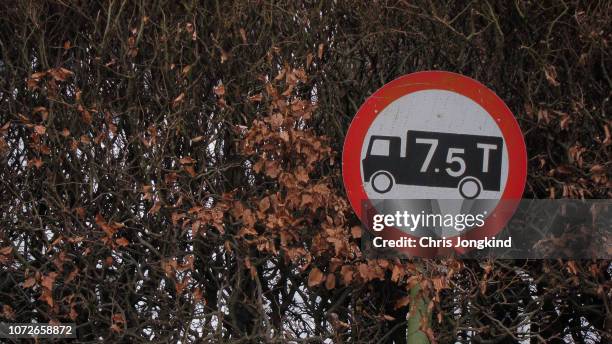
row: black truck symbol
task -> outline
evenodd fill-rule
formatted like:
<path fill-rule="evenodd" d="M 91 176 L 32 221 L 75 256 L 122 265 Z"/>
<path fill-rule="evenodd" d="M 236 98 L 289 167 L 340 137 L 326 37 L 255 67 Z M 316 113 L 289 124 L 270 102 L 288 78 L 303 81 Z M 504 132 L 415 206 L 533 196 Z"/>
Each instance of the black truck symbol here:
<path fill-rule="evenodd" d="M 468 199 L 476 198 L 483 190 L 500 191 L 503 140 L 499 137 L 409 130 L 407 134 L 406 145 L 406 157 L 400 157 L 401 143 L 401 138 L 393 136 L 371 136 L 366 155 L 362 162 L 364 182 L 369 182 L 374 190 L 379 193 L 385 193 L 391 190 L 394 184 L 457 188 L 462 197 Z"/>

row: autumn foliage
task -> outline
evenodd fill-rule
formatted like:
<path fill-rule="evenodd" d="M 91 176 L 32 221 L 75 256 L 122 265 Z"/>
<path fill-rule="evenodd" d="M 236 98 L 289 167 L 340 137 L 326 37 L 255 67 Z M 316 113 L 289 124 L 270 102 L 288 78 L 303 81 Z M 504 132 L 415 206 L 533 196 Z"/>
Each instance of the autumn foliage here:
<path fill-rule="evenodd" d="M 406 319 L 414 299 L 409 290 L 417 290 L 434 320 L 419 325 L 431 342 L 558 342 L 571 337 L 574 342 L 603 343 L 611 340 L 610 269 L 609 261 L 475 261 L 366 258 L 361 250 L 362 229 L 346 199 L 341 180 L 341 152 L 344 134 L 359 105 L 377 88 L 404 73 L 441 68 L 471 76 L 495 90 L 512 108 L 525 134 L 530 166 L 525 198 L 610 198 L 611 190 L 612 123 L 610 119 L 610 5 L 605 2 L 468 2 L 338 1 L 317 3 L 253 1 L 183 2 L 129 2 L 5 1 L 0 6 L 0 322 L 76 322 L 80 342 L 137 343 L 276 343 L 295 342 L 406 343 Z"/>

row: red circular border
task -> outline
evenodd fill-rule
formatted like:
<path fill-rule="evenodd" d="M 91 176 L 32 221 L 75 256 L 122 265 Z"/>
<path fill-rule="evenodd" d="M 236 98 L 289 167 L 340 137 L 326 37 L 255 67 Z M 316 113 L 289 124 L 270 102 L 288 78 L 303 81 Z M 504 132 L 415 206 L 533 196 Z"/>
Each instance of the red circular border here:
<path fill-rule="evenodd" d="M 367 131 L 379 113 L 391 103 L 401 97 L 414 92 L 432 89 L 445 90 L 458 93 L 469 98 L 481 106 L 494 119 L 501 131 L 507 146 L 509 163 L 508 170 L 508 178 L 501 198 L 505 202 L 500 202 L 483 226 L 473 230 L 461 237 L 467 239 L 476 239 L 497 234 L 512 216 L 523 194 L 527 173 L 527 154 L 522 132 L 512 112 L 494 92 L 474 79 L 455 73 L 443 71 L 425 71 L 405 75 L 386 84 L 367 99 L 358 111 L 351 123 L 345 139 L 342 158 L 342 171 L 345 188 L 351 205 L 362 222 L 366 220 L 362 213 L 362 202 L 368 200 L 362 181 L 361 170 L 361 150 Z M 413 255 L 429 257 L 438 253 L 443 253 L 444 249 L 428 248 L 403 248 L 399 251 Z M 396 228 L 386 228 L 383 235 L 384 239 L 397 239 L 401 237 L 412 237 Z M 455 249 L 459 253 L 466 252 Z"/>

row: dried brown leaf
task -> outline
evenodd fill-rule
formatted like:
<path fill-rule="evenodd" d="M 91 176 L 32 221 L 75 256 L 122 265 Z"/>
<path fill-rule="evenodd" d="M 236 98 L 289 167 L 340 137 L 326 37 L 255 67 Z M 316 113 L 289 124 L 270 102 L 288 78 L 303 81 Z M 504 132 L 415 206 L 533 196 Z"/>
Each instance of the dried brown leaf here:
<path fill-rule="evenodd" d="M 251 102 L 261 102 L 263 98 L 263 95 L 261 93 L 257 93 L 259 94 L 253 95 L 248 97 L 248 100 Z"/>
<path fill-rule="evenodd" d="M 316 267 L 313 267 L 309 274 L 308 281 L 308 286 L 311 287 L 317 286 L 322 282 L 323 282 L 325 276 L 324 275 L 322 271 Z"/>
<path fill-rule="evenodd" d="M 57 81 L 64 81 L 73 75 L 75 73 L 65 68 L 61 67 L 59 68 L 55 68 L 48 70 L 48 73 Z"/>
<path fill-rule="evenodd" d="M 129 242 L 129 240 L 123 237 L 121 237 L 115 240 L 116 244 L 123 247 L 128 246 Z"/>
<path fill-rule="evenodd" d="M 244 45 L 245 44 L 247 43 L 247 37 L 246 32 L 244 28 L 240 28 L 239 31 Z"/>
<path fill-rule="evenodd" d="M 35 277 L 29 277 L 24 281 L 23 288 L 30 288 L 36 284 L 36 280 Z"/>
<path fill-rule="evenodd" d="M 336 278 L 335 274 L 328 274 L 326 278 L 325 285 L 326 289 L 329 290 L 334 289 L 336 285 Z"/>
<path fill-rule="evenodd" d="M 40 135 L 41 135 L 45 134 L 46 130 L 46 128 L 44 126 L 40 125 L 36 125 L 34 128 L 35 132 Z"/>
<path fill-rule="evenodd" d="M 214 87 L 213 90 L 216 95 L 220 97 L 224 95 L 225 93 L 225 88 L 223 84 L 221 84 L 219 85 Z"/>
<path fill-rule="evenodd" d="M 176 107 L 184 101 L 185 97 L 186 96 L 184 92 L 182 93 L 180 93 L 172 102 L 172 107 L 174 108 Z"/>

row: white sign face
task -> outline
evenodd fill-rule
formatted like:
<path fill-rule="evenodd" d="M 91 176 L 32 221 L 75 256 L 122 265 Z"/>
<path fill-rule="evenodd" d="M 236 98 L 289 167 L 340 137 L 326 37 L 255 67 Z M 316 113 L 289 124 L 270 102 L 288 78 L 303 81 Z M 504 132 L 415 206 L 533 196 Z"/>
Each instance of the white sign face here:
<path fill-rule="evenodd" d="M 459 199 L 463 198 L 500 199 L 508 176 L 508 154 L 501 130 L 493 118 L 478 104 L 467 97 L 451 91 L 433 89 L 410 93 L 394 101 L 378 114 L 369 128 L 361 149 L 361 175 L 364 181 L 364 189 L 369 199 Z M 466 136 L 447 139 L 444 134 L 457 134 Z M 500 145 L 488 137 L 501 139 Z M 459 189 L 459 182 L 466 180 Z M 393 155 L 399 148 L 399 156 Z M 467 166 L 468 162 L 479 166 Z M 496 181 L 490 181 L 492 173 Z M 419 133 L 432 133 L 420 136 Z M 364 172 L 364 165 L 369 170 Z"/>
<path fill-rule="evenodd" d="M 479 104 L 464 96 L 450 91 L 433 89 L 411 93 L 396 100 L 381 111 L 368 129 L 361 151 L 361 171 L 365 191 L 369 199 L 387 199 L 392 201 L 384 203 L 388 209 L 378 209 L 382 212 L 392 212 L 396 210 L 406 210 L 406 199 L 433 199 L 437 203 L 424 208 L 421 202 L 412 203 L 412 212 L 431 211 L 430 206 L 443 213 L 454 215 L 468 213 L 476 202 L 478 210 L 490 214 L 496 206 L 503 193 L 508 173 L 508 155 L 501 131 L 495 121 Z M 450 228 L 439 228 L 439 233 L 447 237 L 457 236 L 462 233 Z M 469 201 L 476 198 L 488 200 L 480 202 Z M 467 199 L 466 203 L 448 200 Z"/>

